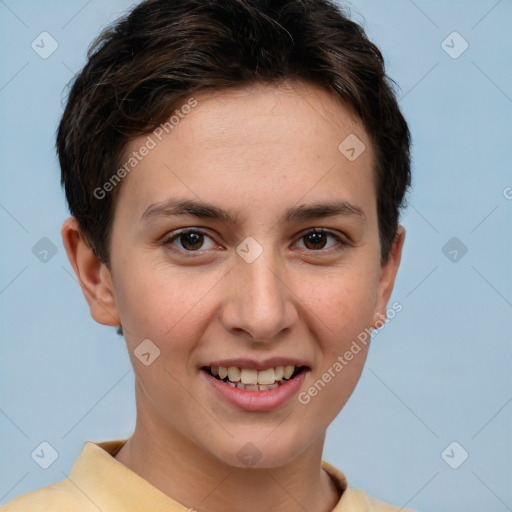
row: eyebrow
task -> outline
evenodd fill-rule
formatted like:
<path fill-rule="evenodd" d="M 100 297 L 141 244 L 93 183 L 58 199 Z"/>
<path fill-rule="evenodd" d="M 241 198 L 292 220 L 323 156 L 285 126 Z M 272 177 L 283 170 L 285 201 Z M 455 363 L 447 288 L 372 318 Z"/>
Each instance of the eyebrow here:
<path fill-rule="evenodd" d="M 169 199 L 167 201 L 150 205 L 144 212 L 141 217 L 141 222 L 148 222 L 152 219 L 158 217 L 193 216 L 193 217 L 219 220 L 231 225 L 236 225 L 239 217 L 238 213 L 233 213 L 211 204 L 200 201 L 187 199 Z M 302 204 L 291 207 L 285 212 L 279 221 L 279 224 L 290 223 L 294 221 L 339 216 L 352 217 L 364 223 L 368 222 L 366 216 L 362 208 L 358 206 L 342 200 L 306 205 Z"/>

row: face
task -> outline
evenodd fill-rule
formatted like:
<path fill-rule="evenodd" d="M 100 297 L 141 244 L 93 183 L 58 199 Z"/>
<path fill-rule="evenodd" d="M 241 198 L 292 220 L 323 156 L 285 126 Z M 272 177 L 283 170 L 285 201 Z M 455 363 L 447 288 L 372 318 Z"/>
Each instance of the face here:
<path fill-rule="evenodd" d="M 121 322 L 138 383 L 138 407 L 162 441 L 181 437 L 225 463 L 242 467 L 244 450 L 258 452 L 258 466 L 272 467 L 289 461 L 323 437 L 327 427 L 349 398 L 361 374 L 368 346 L 360 342 L 349 361 L 345 356 L 359 336 L 385 312 L 399 258 L 395 255 L 381 268 L 373 152 L 369 138 L 360 122 L 330 94 L 317 86 L 294 83 L 275 87 L 260 85 L 194 96 L 197 104 L 169 130 L 150 135 L 155 144 L 123 181 L 112 226 L 110 276 L 113 296 L 112 315 Z M 356 136 L 358 158 L 337 148 L 349 135 Z M 127 147 L 127 158 L 149 140 L 143 135 Z"/>

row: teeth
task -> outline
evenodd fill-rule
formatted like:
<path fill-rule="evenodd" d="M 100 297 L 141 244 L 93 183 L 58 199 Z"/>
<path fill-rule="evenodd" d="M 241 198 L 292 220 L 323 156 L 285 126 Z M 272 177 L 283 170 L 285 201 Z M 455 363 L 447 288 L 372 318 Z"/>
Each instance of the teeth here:
<path fill-rule="evenodd" d="M 274 384 L 275 380 L 275 372 L 273 368 L 269 368 L 269 369 L 261 371 L 258 372 L 258 384 L 265 385 L 267 385 Z"/>
<path fill-rule="evenodd" d="M 235 367 L 229 367 L 227 370 L 227 375 L 229 380 L 234 383 L 239 381 L 240 379 L 241 372 L 239 368 Z"/>
<path fill-rule="evenodd" d="M 285 379 L 289 379 L 293 373 L 295 369 L 295 366 L 291 365 L 293 366 L 285 366 L 284 369 L 284 377 Z"/>
<path fill-rule="evenodd" d="M 240 382 L 235 383 L 237 384 L 230 382 L 226 383 L 232 387 L 236 387 L 240 389 L 254 391 L 264 391 L 271 390 L 275 389 L 279 387 L 279 384 L 277 383 L 269 385 L 245 385 Z"/>
<path fill-rule="evenodd" d="M 241 379 L 242 384 L 249 385 L 256 385 L 258 381 L 258 374 L 257 370 L 253 369 L 247 369 L 245 368 L 241 370 L 240 381 Z"/>
<path fill-rule="evenodd" d="M 275 389 L 278 385 L 277 383 L 285 379 L 290 379 L 296 368 L 294 365 L 280 366 L 259 371 L 253 369 L 233 367 L 210 367 L 212 375 L 217 376 L 223 381 L 227 376 L 229 383 L 240 384 L 247 390 L 247 386 L 256 386 L 256 389 L 262 389 L 262 387 L 270 389 Z"/>

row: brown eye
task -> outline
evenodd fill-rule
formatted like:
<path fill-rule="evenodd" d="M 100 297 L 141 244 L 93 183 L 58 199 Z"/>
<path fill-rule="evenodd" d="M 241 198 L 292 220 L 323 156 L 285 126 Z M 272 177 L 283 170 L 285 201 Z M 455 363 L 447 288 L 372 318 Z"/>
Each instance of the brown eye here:
<path fill-rule="evenodd" d="M 303 237 L 305 241 L 305 246 L 309 249 L 316 250 L 324 248 L 327 238 L 325 233 L 321 232 L 317 232 L 315 231 Z"/>
<path fill-rule="evenodd" d="M 313 251 L 322 251 L 323 248 L 327 250 L 339 246 L 339 249 L 343 249 L 347 244 L 345 241 L 334 233 L 320 229 L 314 229 L 300 236 L 299 242 L 303 240 L 304 248 Z M 336 242 L 327 247 L 329 238 Z"/>
<path fill-rule="evenodd" d="M 170 236 L 165 240 L 164 244 L 183 252 L 204 252 L 199 249 L 206 249 L 215 247 L 216 245 L 210 237 L 200 230 L 196 229 L 190 230 L 183 230 Z M 203 247 L 208 239 L 210 242 L 210 246 Z"/>
<path fill-rule="evenodd" d="M 204 235 L 199 233 L 193 232 L 187 232 L 189 233 L 184 233 L 179 236 L 179 239 L 183 247 L 188 250 L 195 250 L 200 249 L 204 242 Z"/>

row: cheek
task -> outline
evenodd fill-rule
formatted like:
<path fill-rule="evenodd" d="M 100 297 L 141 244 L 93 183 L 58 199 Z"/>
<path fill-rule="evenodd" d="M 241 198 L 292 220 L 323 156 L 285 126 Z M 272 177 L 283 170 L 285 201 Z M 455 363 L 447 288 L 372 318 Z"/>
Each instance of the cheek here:
<path fill-rule="evenodd" d="M 210 304 L 214 287 L 224 275 L 219 271 L 208 273 L 192 272 L 188 269 L 182 271 L 168 265 L 141 264 L 131 264 L 120 271 L 118 283 L 113 283 L 116 290 L 116 299 L 127 343 L 132 350 L 143 340 L 148 338 L 156 344 L 164 355 L 172 352 L 172 360 L 180 360 L 181 356 L 185 356 L 199 336 L 201 331 L 208 322 L 212 313 Z"/>
<path fill-rule="evenodd" d="M 302 402 L 306 407 L 305 414 L 322 418 L 326 425 L 334 419 L 351 395 L 361 375 L 367 355 L 370 341 L 370 328 L 375 307 L 378 287 L 379 267 L 368 265 L 359 270 L 348 266 L 337 273 L 329 276 L 310 294 L 305 302 L 310 325 L 315 325 L 317 330 L 314 334 L 321 349 L 321 357 L 316 370 L 309 380 Z"/>
<path fill-rule="evenodd" d="M 324 328 L 326 335 L 318 338 L 326 340 L 325 347 L 334 350 L 342 350 L 344 345 L 358 335 L 362 331 L 371 325 L 377 298 L 379 272 L 369 266 L 359 270 L 347 266 L 335 274 L 326 275 L 322 280 L 317 280 L 314 287 L 312 280 L 303 280 L 303 289 L 304 304 L 317 318 L 315 323 Z"/>
<path fill-rule="evenodd" d="M 169 276 L 154 270 L 145 276 L 141 274 L 124 282 L 120 295 L 119 306 L 125 339 L 137 380 L 145 394 L 157 409 L 164 411 L 171 405 L 186 410 L 186 395 L 183 391 L 183 383 L 187 381 L 195 370 L 190 364 L 192 354 L 204 328 L 204 322 L 208 322 L 205 299 L 199 300 L 207 292 L 195 290 L 192 282 L 187 287 L 179 275 Z M 148 351 L 159 355 L 146 366 L 144 360 L 139 358 L 143 340 L 151 340 Z"/>

